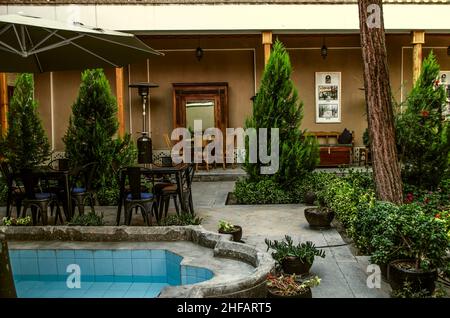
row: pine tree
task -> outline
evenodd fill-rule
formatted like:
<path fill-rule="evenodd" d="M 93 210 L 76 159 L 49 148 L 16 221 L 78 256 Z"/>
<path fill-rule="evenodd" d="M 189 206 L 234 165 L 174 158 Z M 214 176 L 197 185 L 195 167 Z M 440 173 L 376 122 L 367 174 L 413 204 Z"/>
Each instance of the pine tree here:
<path fill-rule="evenodd" d="M 82 79 L 78 96 L 72 107 L 72 115 L 70 118 L 68 129 L 63 139 L 65 146 L 66 155 L 73 166 L 80 166 L 94 161 L 98 164 L 94 176 L 94 187 L 98 189 L 103 186 L 111 186 L 114 182 L 115 178 L 112 177 L 113 167 L 114 160 L 122 160 L 133 161 L 135 158 L 135 152 L 128 136 L 123 139 L 112 139 L 118 130 L 117 109 L 116 99 L 111 92 L 109 83 L 102 69 L 95 69 L 93 70 L 87 70 L 82 73 Z M 128 149 L 132 154 L 129 156 L 123 153 L 129 153 Z"/>
<path fill-rule="evenodd" d="M 50 152 L 50 146 L 37 109 L 39 104 L 34 100 L 34 83 L 32 74 L 22 73 L 16 80 L 14 93 L 10 103 L 8 114 L 8 129 L 6 137 L 3 142 L 2 150 L 5 152 L 5 156 L 16 171 L 25 168 L 29 168 L 41 164 L 49 158 Z"/>
<path fill-rule="evenodd" d="M 279 170 L 271 177 L 279 184 L 287 186 L 313 169 L 319 161 L 317 144 L 314 139 L 305 137 L 305 131 L 299 130 L 303 116 L 303 103 L 299 100 L 297 91 L 291 78 L 292 70 L 289 55 L 281 42 L 276 40 L 268 62 L 265 68 L 261 84 L 253 105 L 252 117 L 246 120 L 246 128 L 267 128 L 270 132 L 270 128 L 279 128 Z M 263 177 L 260 173 L 261 163 L 248 163 L 248 148 L 247 144 L 247 159 L 244 167 L 249 177 L 249 181 L 257 181 Z M 270 150 L 270 136 L 267 144 Z"/>
<path fill-rule="evenodd" d="M 404 179 L 409 183 L 419 186 L 435 188 L 439 183 L 448 167 L 448 160 L 450 152 L 450 135 L 449 122 L 443 120 L 443 112 L 446 101 L 444 87 L 438 86 L 439 66 L 432 51 L 423 62 L 421 73 L 406 101 L 405 111 L 398 114 L 396 122 L 397 132 L 397 143 L 400 150 L 400 157 L 402 164 L 402 174 Z"/>

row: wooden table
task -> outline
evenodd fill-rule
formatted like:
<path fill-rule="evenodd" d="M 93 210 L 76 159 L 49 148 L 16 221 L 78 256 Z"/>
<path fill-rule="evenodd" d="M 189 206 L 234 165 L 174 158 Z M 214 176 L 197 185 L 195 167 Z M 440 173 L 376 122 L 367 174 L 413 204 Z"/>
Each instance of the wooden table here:
<path fill-rule="evenodd" d="M 180 202 L 182 214 L 188 211 L 184 198 L 184 195 L 182 189 L 182 175 L 190 165 L 186 163 L 176 165 L 172 166 L 165 166 L 165 167 L 153 164 L 146 164 L 141 170 L 142 175 L 147 176 L 156 176 L 171 175 L 175 176 L 177 187 L 177 192 Z M 126 175 L 124 172 L 127 168 L 123 168 L 120 172 L 120 179 L 119 183 L 120 189 L 118 209 L 116 221 L 116 225 L 120 225 L 122 205 L 124 205 L 125 197 L 125 183 Z"/>

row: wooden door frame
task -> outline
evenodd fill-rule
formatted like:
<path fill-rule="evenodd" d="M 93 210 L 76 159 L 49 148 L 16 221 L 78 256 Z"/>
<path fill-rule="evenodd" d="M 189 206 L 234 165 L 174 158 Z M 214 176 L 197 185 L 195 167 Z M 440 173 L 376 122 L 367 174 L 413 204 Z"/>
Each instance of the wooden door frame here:
<path fill-rule="evenodd" d="M 198 99 L 204 99 L 208 96 L 216 101 L 214 108 L 214 121 L 218 129 L 221 129 L 224 136 L 226 135 L 226 129 L 228 126 L 228 83 L 224 82 L 215 82 L 213 83 L 173 83 L 173 104 L 172 111 L 173 128 L 181 127 L 186 128 L 186 111 L 185 106 L 182 101 L 188 96 L 190 97 L 198 97 Z"/>

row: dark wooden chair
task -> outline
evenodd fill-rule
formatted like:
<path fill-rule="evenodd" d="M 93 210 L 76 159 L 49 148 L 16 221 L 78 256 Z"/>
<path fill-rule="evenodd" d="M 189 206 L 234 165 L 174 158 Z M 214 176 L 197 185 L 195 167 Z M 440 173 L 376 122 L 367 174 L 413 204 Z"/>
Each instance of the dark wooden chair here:
<path fill-rule="evenodd" d="M 6 214 L 7 217 L 11 217 L 11 210 L 14 202 L 16 209 L 16 216 L 19 217 L 21 208 L 22 202 L 25 196 L 25 192 L 23 186 L 18 184 L 17 180 L 14 180 L 14 174 L 13 170 L 11 166 L 8 162 L 2 161 L 4 162 L 0 162 L 0 171 L 8 187 Z"/>
<path fill-rule="evenodd" d="M 126 225 L 130 225 L 132 216 L 133 209 L 140 210 L 145 223 L 150 226 L 151 222 L 153 213 L 157 216 L 155 195 L 150 192 L 142 192 L 143 187 L 142 180 L 142 169 L 146 168 L 134 167 L 128 167 L 121 173 L 125 173 L 125 178 L 127 178 L 129 183 L 129 193 L 124 193 L 125 217 L 125 221 Z"/>
<path fill-rule="evenodd" d="M 39 191 L 39 178 L 32 173 L 32 169 L 23 169 L 20 173 L 20 177 L 23 183 L 25 190 L 25 197 L 22 202 L 23 208 L 22 217 L 25 217 L 28 209 L 31 208 L 33 225 L 36 225 L 41 218 L 43 226 L 48 224 L 48 207 L 52 209 L 56 206 L 55 224 L 57 224 L 58 218 L 62 224 L 63 222 L 59 202 L 56 193 L 45 192 Z"/>
<path fill-rule="evenodd" d="M 84 215 L 84 209 L 87 199 L 92 210 L 95 212 L 94 203 L 95 205 L 94 192 L 92 185 L 93 177 L 97 166 L 97 162 L 93 162 L 84 165 L 80 167 L 73 169 L 72 173 L 71 197 L 73 202 L 72 211 L 73 216 L 76 208 L 77 208 L 80 215 Z"/>
<path fill-rule="evenodd" d="M 180 212 L 178 197 L 178 189 L 176 184 L 168 184 L 160 189 L 158 193 L 158 198 L 159 218 L 161 220 L 164 209 L 164 217 L 167 217 L 170 202 L 170 198 L 172 198 L 175 206 L 176 212 L 179 216 Z M 191 164 L 184 172 L 182 176 L 182 191 L 185 202 L 185 204 L 188 208 L 190 213 L 194 216 L 194 211 L 192 195 L 191 187 L 195 171 L 194 164 Z"/>

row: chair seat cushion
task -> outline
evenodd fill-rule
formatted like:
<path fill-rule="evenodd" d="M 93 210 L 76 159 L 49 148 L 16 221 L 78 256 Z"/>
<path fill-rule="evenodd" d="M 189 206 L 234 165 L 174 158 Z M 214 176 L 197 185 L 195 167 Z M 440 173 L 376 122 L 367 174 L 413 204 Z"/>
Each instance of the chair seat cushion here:
<path fill-rule="evenodd" d="M 81 193 L 86 192 L 86 188 L 80 187 L 76 187 L 72 189 L 72 192 L 75 193 Z"/>
<path fill-rule="evenodd" d="M 36 199 L 40 200 L 49 199 L 54 195 L 51 193 L 36 193 L 35 195 Z"/>
<path fill-rule="evenodd" d="M 151 193 L 142 192 L 141 195 L 141 199 L 145 200 L 147 199 L 151 199 L 153 198 L 153 194 Z M 132 195 L 131 193 L 127 195 L 127 200 L 133 200 Z"/>
<path fill-rule="evenodd" d="M 177 186 L 175 185 L 169 185 L 171 186 L 167 186 L 162 189 L 163 192 L 172 192 L 177 191 Z"/>
<path fill-rule="evenodd" d="M 161 182 L 163 183 L 158 183 L 154 185 L 154 192 L 156 193 L 160 193 L 164 188 L 175 185 L 173 183 L 167 182 Z"/>

